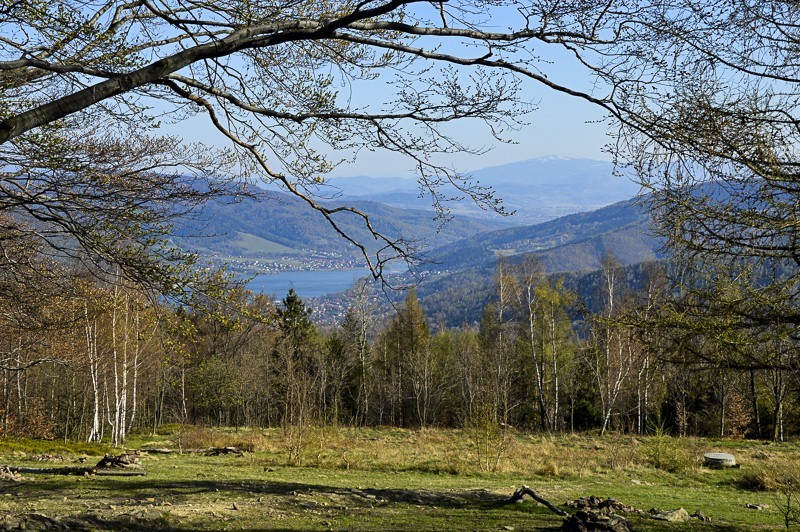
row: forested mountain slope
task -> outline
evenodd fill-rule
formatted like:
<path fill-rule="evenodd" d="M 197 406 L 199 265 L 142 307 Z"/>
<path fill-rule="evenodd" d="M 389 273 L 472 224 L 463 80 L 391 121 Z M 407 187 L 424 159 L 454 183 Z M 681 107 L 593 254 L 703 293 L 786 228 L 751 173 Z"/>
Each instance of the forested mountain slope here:
<path fill-rule="evenodd" d="M 497 256 L 513 257 L 529 253 L 535 253 L 542 258 L 548 271 L 572 271 L 594 269 L 598 267 L 600 257 L 607 252 L 613 253 L 623 264 L 634 264 L 656 254 L 662 242 L 650 234 L 648 216 L 635 200 L 628 200 L 593 211 L 570 215 L 536 225 L 503 229 L 475 235 L 431 251 L 429 270 L 459 271 L 495 261 Z"/>
<path fill-rule="evenodd" d="M 437 262 L 427 265 L 426 275 L 417 288 L 423 306 L 433 322 L 456 326 L 477 322 L 484 307 L 494 297 L 496 264 L 499 256 L 505 256 L 511 267 L 532 254 L 541 261 L 547 274 L 564 274 L 585 301 L 592 301 L 593 272 L 600 268 L 600 261 L 606 253 L 612 255 L 636 278 L 639 264 L 649 260 L 659 260 L 663 241 L 650 232 L 650 217 L 634 199 L 593 211 L 571 215 L 533 226 L 503 229 L 473 236 L 431 251 L 431 259 Z"/>
<path fill-rule="evenodd" d="M 356 256 L 355 248 L 347 244 L 321 216 L 296 197 L 272 191 L 264 191 L 264 201 L 248 199 L 232 204 L 215 203 L 207 205 L 204 210 L 178 228 L 184 246 L 200 251 L 203 256 L 258 258 L 292 255 L 301 256 L 319 253 L 351 258 Z M 441 246 L 463 237 L 504 226 L 502 221 L 456 216 L 441 229 L 430 211 L 401 209 L 369 201 L 360 201 L 349 204 L 369 214 L 376 230 L 393 237 L 401 237 L 418 242 L 421 247 Z M 345 232 L 368 245 L 376 245 L 357 217 L 349 213 L 342 213 L 336 218 Z"/>
<path fill-rule="evenodd" d="M 661 259 L 662 240 L 651 234 L 649 216 L 636 200 L 632 199 L 593 211 L 575 214 L 532 226 L 508 228 L 477 234 L 430 251 L 428 255 L 431 262 L 425 265 L 416 279 L 407 274 L 401 279 L 393 279 L 393 284 L 415 283 L 420 302 L 433 325 L 458 327 L 478 323 L 485 306 L 496 297 L 495 275 L 498 257 L 503 256 L 511 267 L 532 255 L 540 260 L 546 273 L 565 277 L 569 286 L 590 306 L 596 295 L 597 273 L 603 256 L 610 253 L 623 267 L 633 286 L 637 282 L 643 262 Z M 347 296 L 325 297 L 325 302 L 333 307 L 347 308 Z M 377 306 L 386 306 L 384 314 L 391 314 L 391 307 L 381 294 L 376 294 L 374 301 Z M 404 292 L 393 294 L 398 303 L 404 298 Z"/>

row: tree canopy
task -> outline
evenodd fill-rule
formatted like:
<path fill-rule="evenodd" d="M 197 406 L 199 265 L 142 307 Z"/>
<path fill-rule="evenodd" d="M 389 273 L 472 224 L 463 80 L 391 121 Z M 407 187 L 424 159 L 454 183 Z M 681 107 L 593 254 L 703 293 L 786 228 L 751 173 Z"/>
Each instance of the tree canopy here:
<path fill-rule="evenodd" d="M 420 186 L 446 219 L 448 197 L 468 196 L 492 209 L 503 209 L 489 190 L 457 173 L 441 155 L 482 150 L 464 144 L 449 122 L 484 123 L 493 137 L 507 140 L 534 105 L 526 81 L 588 101 L 607 111 L 616 131 L 611 147 L 621 164 L 632 164 L 644 184 L 655 192 L 655 211 L 677 250 L 797 263 L 796 226 L 798 10 L 792 2 L 768 3 L 740 0 L 722 5 L 704 0 L 585 1 L 261 0 L 237 1 L 175 0 L 21 0 L 0 6 L 0 152 L 2 159 L 2 213 L 10 228 L 26 230 L 52 247 L 93 263 L 119 263 L 130 277 L 166 280 L 187 257 L 167 244 L 175 210 L 184 213 L 211 196 L 235 197 L 249 183 L 273 182 L 303 199 L 361 251 L 377 276 L 390 259 L 413 256 L 413 242 L 374 230 L 367 215 L 349 206 L 324 203 L 326 175 L 338 164 L 368 150 L 405 154 L 417 169 Z M 161 120 L 180 122 L 196 116 L 204 119 L 229 142 L 227 149 L 189 148 L 177 139 L 157 136 Z M 374 256 L 337 225 L 343 216 L 358 216 L 382 247 Z M 587 74 L 594 83 L 560 83 L 558 73 L 566 61 Z M 696 183 L 721 182 L 726 194 L 711 200 Z M 221 176 L 237 175 L 235 181 L 219 187 Z"/>
<path fill-rule="evenodd" d="M 800 322 L 800 247 L 798 151 L 800 116 L 800 75 L 798 54 L 800 11 L 795 3 L 742 1 L 719 4 L 697 1 L 683 1 L 652 11 L 639 26 L 639 69 L 630 77 L 641 78 L 646 71 L 648 83 L 638 83 L 638 90 L 628 90 L 629 114 L 639 127 L 622 129 L 618 146 L 622 158 L 629 162 L 647 191 L 659 232 L 666 238 L 677 267 L 675 277 L 680 299 L 666 325 L 678 334 L 678 351 L 697 352 L 697 338 L 722 347 L 724 363 L 747 367 L 773 365 L 775 359 L 762 348 L 767 338 L 780 339 L 790 352 L 797 343 L 796 325 Z M 782 356 L 783 361 L 796 359 Z"/>
<path fill-rule="evenodd" d="M 365 149 L 405 154 L 417 169 L 420 186 L 446 219 L 446 198 L 466 195 L 492 209 L 503 210 L 490 190 L 469 181 L 436 156 L 464 152 L 479 153 L 483 150 L 465 145 L 445 124 L 462 120 L 484 122 L 495 139 L 520 126 L 521 117 L 532 108 L 531 98 L 521 93 L 520 78 L 527 78 L 611 108 L 611 100 L 579 92 L 549 80 L 538 47 L 578 50 L 603 43 L 596 30 L 612 22 L 606 10 L 583 3 L 559 2 L 474 1 L 434 2 L 415 0 L 318 2 L 305 0 L 229 2 L 210 1 L 26 0 L 3 4 L 0 20 L 0 140 L 3 160 L 5 212 L 21 212 L 78 245 L 71 252 L 101 261 L 122 262 L 134 278 L 177 258 L 174 250 L 153 254 L 154 244 L 168 232 L 171 203 L 189 209 L 215 193 L 234 194 L 242 188 L 208 192 L 208 183 L 234 171 L 239 186 L 251 181 L 275 183 L 306 201 L 336 228 L 342 216 L 359 216 L 383 248 L 374 256 L 341 229 L 341 236 L 360 248 L 377 276 L 388 260 L 413 255 L 413 242 L 373 230 L 367 215 L 350 207 L 322 205 L 325 176 L 334 166 Z M 161 120 L 180 121 L 200 114 L 230 142 L 228 152 L 187 149 L 176 139 L 155 137 Z M 196 177 L 209 180 L 204 187 L 185 179 L 186 169 L 197 169 Z M 510 27 L 498 31 L 494 19 L 509 20 Z M 63 241 L 53 237 L 48 244 L 67 248 Z M 365 98 L 363 93 L 375 91 L 386 96 Z M 152 259 L 141 265 L 131 257 Z"/>

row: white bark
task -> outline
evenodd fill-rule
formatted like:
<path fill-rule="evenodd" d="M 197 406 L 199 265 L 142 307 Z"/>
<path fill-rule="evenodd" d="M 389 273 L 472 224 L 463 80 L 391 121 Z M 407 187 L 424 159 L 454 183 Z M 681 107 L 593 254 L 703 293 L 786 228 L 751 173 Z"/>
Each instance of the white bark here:
<path fill-rule="evenodd" d="M 84 304 L 85 325 L 85 334 L 90 377 L 92 388 L 92 421 L 88 441 L 91 442 L 99 442 L 102 438 L 102 429 L 100 419 L 100 400 L 99 377 L 99 365 L 97 347 L 97 322 L 89 319 L 88 304 Z"/>

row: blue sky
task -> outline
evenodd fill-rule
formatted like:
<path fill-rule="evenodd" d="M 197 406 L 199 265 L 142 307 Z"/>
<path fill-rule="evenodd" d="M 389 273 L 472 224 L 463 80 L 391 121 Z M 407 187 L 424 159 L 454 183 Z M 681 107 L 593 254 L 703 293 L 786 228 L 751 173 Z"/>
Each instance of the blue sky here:
<path fill-rule="evenodd" d="M 594 105 L 577 98 L 558 93 L 532 80 L 526 79 L 523 83 L 523 99 L 539 103 L 536 110 L 523 119 L 527 124 L 521 130 L 508 133 L 516 144 L 497 143 L 483 124 L 465 121 L 452 128 L 470 146 L 491 147 L 490 151 L 480 156 L 454 155 L 449 162 L 463 172 L 549 155 L 610 160 L 610 156 L 602 151 L 608 140 L 608 124 L 603 121 L 604 113 Z M 552 81 L 589 93 L 593 92 L 593 79 L 588 76 L 572 55 L 550 44 L 546 47 L 537 46 L 533 53 L 542 59 L 537 65 Z M 399 157 L 392 157 L 384 153 L 371 153 L 364 151 L 355 163 L 341 166 L 334 171 L 333 176 L 364 175 L 374 177 L 399 175 L 403 170 L 411 174 L 410 162 Z M 515 8 L 493 8 L 491 20 L 481 25 L 484 29 L 500 32 L 519 27 L 519 15 Z M 468 56 L 481 55 L 472 48 L 466 51 L 455 43 L 447 42 L 440 49 L 446 53 L 460 49 L 460 53 Z M 423 3 L 419 9 L 432 9 L 429 4 Z"/>
<path fill-rule="evenodd" d="M 481 156 L 456 155 L 451 157 L 451 163 L 463 172 L 549 155 L 556 155 L 604 160 L 609 160 L 609 155 L 602 151 L 608 140 L 608 125 L 602 122 L 603 114 L 600 109 L 579 99 L 558 93 L 530 81 L 525 83 L 525 96 L 539 102 L 537 109 L 525 118 L 527 125 L 507 135 L 515 140 L 516 144 L 506 144 L 495 141 L 483 125 L 466 122 L 458 124 L 459 134 L 470 145 L 492 148 Z M 384 153 L 372 153 L 364 150 L 354 163 L 341 165 L 330 175 L 335 176 L 350 176 L 361 175 L 375 177 L 412 175 L 411 163 L 405 158 Z M 188 141 L 199 141 L 211 144 L 225 144 L 213 129 L 204 115 L 173 125 L 165 126 L 163 131 L 181 135 Z M 567 71 L 570 76 L 578 74 Z"/>
<path fill-rule="evenodd" d="M 521 119 L 527 123 L 519 130 L 506 133 L 516 144 L 498 143 L 484 125 L 476 122 L 462 121 L 449 129 L 464 143 L 474 147 L 491 148 L 488 152 L 480 156 L 457 154 L 436 161 L 464 172 L 548 155 L 553 155 L 608 160 L 610 156 L 602 151 L 608 140 L 608 125 L 602 121 L 603 115 L 600 109 L 582 100 L 558 93 L 531 80 L 522 80 L 523 99 L 539 103 L 536 110 Z M 363 150 L 354 162 L 340 165 L 330 176 L 346 176 L 363 175 L 372 177 L 395 176 L 411 176 L 413 171 L 411 162 L 403 157 L 384 152 L 375 153 Z M 591 80 L 575 62 L 574 58 L 558 49 L 542 49 L 536 48 L 535 53 L 543 59 L 538 66 L 551 80 L 588 92 L 592 91 Z M 204 115 L 178 124 L 164 127 L 165 132 L 180 134 L 188 141 L 198 141 L 221 145 L 226 142 L 218 136 Z M 355 87 L 351 95 L 356 101 L 378 106 L 388 95 L 384 80 Z M 514 24 L 510 14 L 495 15 L 485 27 L 498 31 L 506 30 Z M 449 43 L 442 50 L 456 49 L 458 45 Z M 476 51 L 461 51 L 474 56 Z"/>
<path fill-rule="evenodd" d="M 602 151 L 608 140 L 608 125 L 601 122 L 604 114 L 596 107 L 578 99 L 557 93 L 533 83 L 527 83 L 527 94 L 540 101 L 539 108 L 527 117 L 528 124 L 509 135 L 518 143 L 512 144 L 497 143 L 487 132 L 485 128 L 475 124 L 462 127 L 463 136 L 474 146 L 488 146 L 492 148 L 489 152 L 479 156 L 456 155 L 452 157 L 452 162 L 459 170 L 468 171 L 549 155 L 556 155 L 604 160 L 610 160 L 610 156 Z M 355 163 L 341 166 L 334 171 L 333 176 L 344 176 L 363 175 L 372 177 L 397 176 L 404 172 L 410 173 L 409 162 L 398 155 L 394 158 L 383 154 L 363 152 Z"/>

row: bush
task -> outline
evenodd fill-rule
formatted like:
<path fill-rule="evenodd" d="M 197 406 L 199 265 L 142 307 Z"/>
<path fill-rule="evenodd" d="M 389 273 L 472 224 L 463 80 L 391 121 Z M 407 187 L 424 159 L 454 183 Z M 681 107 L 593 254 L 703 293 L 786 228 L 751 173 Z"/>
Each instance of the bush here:
<path fill-rule="evenodd" d="M 784 519 L 784 524 L 787 529 L 800 523 L 800 464 L 784 460 L 752 468 L 742 474 L 737 480 L 739 487 L 753 490 L 773 492 L 777 509 Z"/>
<path fill-rule="evenodd" d="M 741 474 L 736 479 L 736 483 L 738 487 L 754 491 L 762 491 L 777 492 L 793 485 L 800 487 L 800 466 L 796 463 L 783 460 L 777 459 L 767 464 L 761 464 L 743 469 Z"/>
<path fill-rule="evenodd" d="M 655 468 L 669 472 L 675 473 L 683 471 L 691 467 L 693 463 L 692 455 L 687 451 L 679 446 L 680 440 L 672 437 L 662 428 L 657 428 L 655 433 L 652 437 L 648 439 L 643 451 L 649 465 Z"/>

